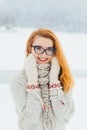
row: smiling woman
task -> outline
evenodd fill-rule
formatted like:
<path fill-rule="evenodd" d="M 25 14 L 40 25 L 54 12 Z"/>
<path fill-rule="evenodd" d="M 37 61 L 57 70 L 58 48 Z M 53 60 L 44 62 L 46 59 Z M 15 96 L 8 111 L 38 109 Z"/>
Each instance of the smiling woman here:
<path fill-rule="evenodd" d="M 68 122 L 74 111 L 74 105 L 72 97 L 72 91 L 73 79 L 69 69 L 69 67 L 67 63 L 64 55 L 59 41 L 55 34 L 50 30 L 41 28 L 33 32 L 29 38 L 27 42 L 26 49 L 26 57 L 24 63 L 24 69 L 12 80 L 11 85 L 11 90 L 14 101 L 19 118 L 19 126 L 20 130 L 49 130 L 65 130 L 65 123 Z"/>
<path fill-rule="evenodd" d="M 43 64 L 48 63 L 51 61 L 53 53 L 54 53 L 54 49 L 55 49 L 53 46 L 53 41 L 51 39 L 39 36 L 37 37 L 36 37 L 32 45 L 32 49 L 31 50 L 37 60 L 37 63 L 45 63 Z"/>

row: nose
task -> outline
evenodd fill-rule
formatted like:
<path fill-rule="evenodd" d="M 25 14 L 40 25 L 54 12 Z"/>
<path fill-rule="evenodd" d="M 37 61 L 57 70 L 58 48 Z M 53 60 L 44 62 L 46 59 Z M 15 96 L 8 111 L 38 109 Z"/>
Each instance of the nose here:
<path fill-rule="evenodd" d="M 47 56 L 46 51 L 45 53 L 45 49 L 44 52 L 40 55 L 44 57 L 45 56 Z"/>

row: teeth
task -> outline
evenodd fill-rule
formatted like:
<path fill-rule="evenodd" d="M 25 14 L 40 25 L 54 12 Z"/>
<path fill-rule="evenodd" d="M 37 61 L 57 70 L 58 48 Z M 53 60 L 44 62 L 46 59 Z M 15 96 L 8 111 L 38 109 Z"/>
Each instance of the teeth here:
<path fill-rule="evenodd" d="M 44 59 L 39 58 L 40 60 L 44 61 L 48 60 L 46 59 L 42 58 Z"/>
<path fill-rule="evenodd" d="M 39 60 L 45 61 L 47 59 L 41 59 Z"/>
<path fill-rule="evenodd" d="M 40 59 L 43 60 L 47 60 L 45 59 Z"/>

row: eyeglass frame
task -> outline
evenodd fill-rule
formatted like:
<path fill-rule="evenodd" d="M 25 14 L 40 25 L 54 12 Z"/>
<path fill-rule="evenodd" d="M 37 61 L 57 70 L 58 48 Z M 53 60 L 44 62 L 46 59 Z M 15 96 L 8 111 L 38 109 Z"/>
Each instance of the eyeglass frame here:
<path fill-rule="evenodd" d="M 44 53 L 44 51 L 46 55 L 50 56 L 55 53 L 56 49 L 55 47 L 52 47 L 53 51 L 52 50 L 53 53 L 49 55 L 50 54 L 47 54 L 46 50 L 48 49 L 45 49 L 41 46 L 35 45 L 31 45 L 31 47 L 33 47 L 36 54 L 40 55 Z M 39 54 L 36 52 L 35 47 L 41 47 L 43 50 L 41 54 Z M 49 47 L 48 46 L 48 48 L 49 48 Z"/>

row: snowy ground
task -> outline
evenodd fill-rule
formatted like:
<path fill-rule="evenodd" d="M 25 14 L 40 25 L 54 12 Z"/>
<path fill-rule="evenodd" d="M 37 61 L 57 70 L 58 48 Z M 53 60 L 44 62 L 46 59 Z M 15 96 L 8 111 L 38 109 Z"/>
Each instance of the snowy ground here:
<path fill-rule="evenodd" d="M 79 75 L 78 75 L 74 77 L 75 81 L 75 85 L 73 93 L 73 97 L 75 105 L 75 112 L 72 118 L 66 127 L 67 127 L 66 130 L 83 130 L 87 129 L 87 123 L 86 125 L 87 118 L 86 113 L 87 115 L 87 101 L 86 103 L 87 96 L 86 92 L 87 92 L 87 72 L 87 62 L 86 58 L 87 54 L 87 34 L 77 34 L 63 33 L 55 32 L 56 34 L 59 38 L 65 54 L 71 69 L 71 71 L 81 72 L 83 71 L 86 75 L 86 76 L 79 77 Z M 29 36 L 33 29 L 26 29 L 28 30 L 22 29 L 14 29 L 13 31 L 9 30 L 9 31 L 0 30 L 0 79 L 5 79 L 7 74 L 7 70 L 12 71 L 18 71 L 22 69 L 24 64 L 25 52 L 25 47 L 28 36 Z M 0 130 L 18 130 L 18 127 L 17 122 L 18 118 L 16 114 L 14 104 L 11 95 L 8 83 L 3 83 L 3 85 L 0 81 L 0 104 L 1 102 L 0 109 Z M 4 70 L 4 74 L 3 72 Z"/>

